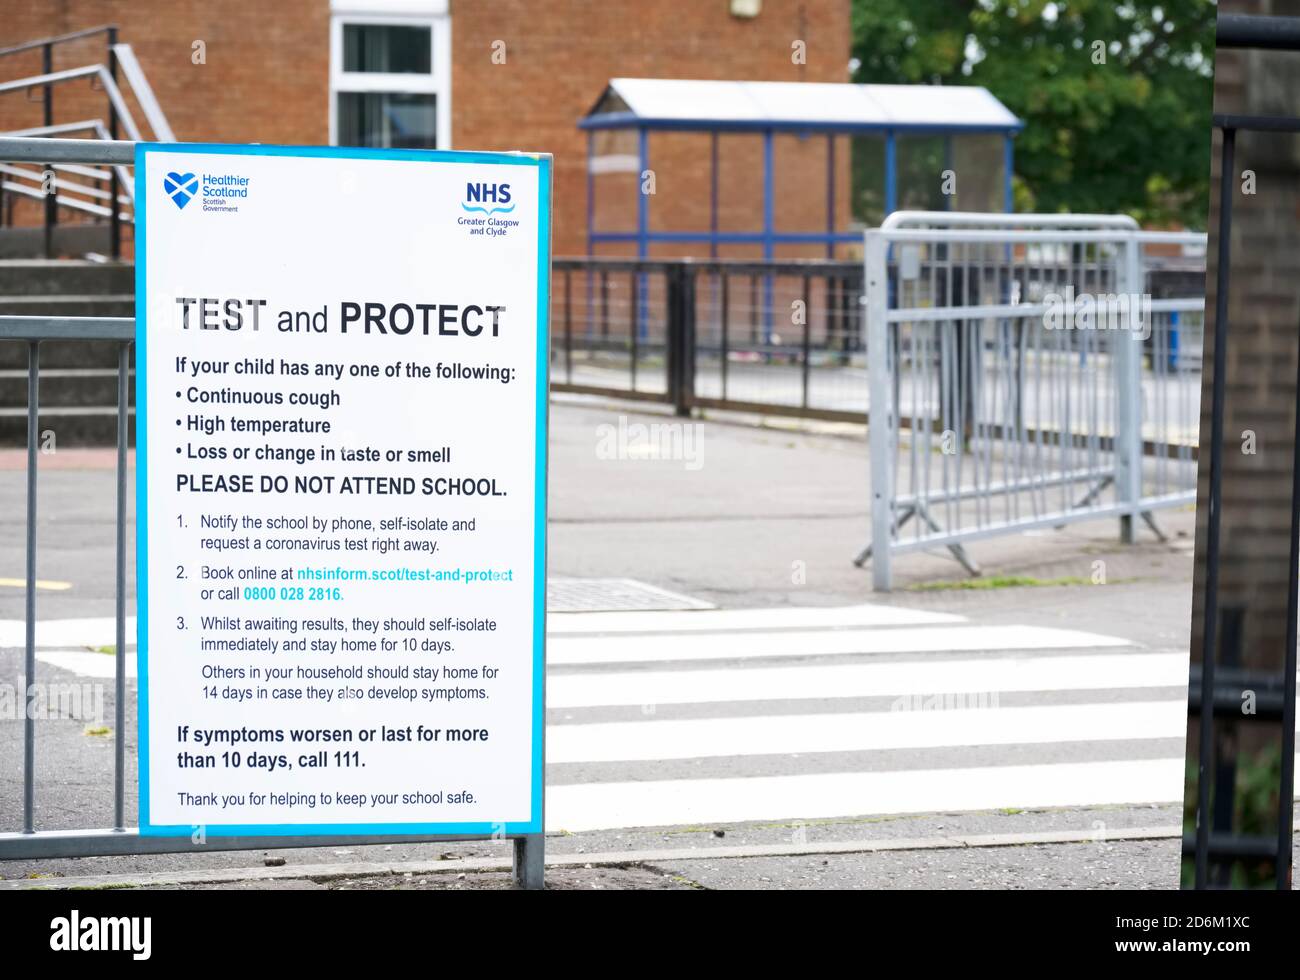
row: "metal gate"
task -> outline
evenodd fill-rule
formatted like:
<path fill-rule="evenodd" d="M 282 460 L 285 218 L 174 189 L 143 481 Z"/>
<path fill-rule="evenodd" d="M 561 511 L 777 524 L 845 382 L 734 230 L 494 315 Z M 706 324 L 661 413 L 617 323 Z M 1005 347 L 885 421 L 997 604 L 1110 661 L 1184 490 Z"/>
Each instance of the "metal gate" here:
<path fill-rule="evenodd" d="M 1158 250 L 1204 251 L 1204 234 L 1142 231 L 1126 216 L 965 214 L 941 212 L 899 212 L 865 235 L 865 295 L 869 384 L 872 541 L 855 559 L 860 566 L 872 560 L 874 589 L 890 590 L 894 555 L 945 547 L 973 575 L 980 570 L 965 545 L 981 539 L 1098 518 L 1119 517 L 1123 541 L 1132 542 L 1139 517 L 1159 536 L 1154 511 L 1195 503 L 1202 295 L 1153 299 L 1148 279 Z"/>
<path fill-rule="evenodd" d="M 1255 511 L 1272 512 L 1284 498 L 1267 501 L 1240 494 L 1244 483 L 1253 483 L 1253 474 L 1229 473 L 1229 493 L 1224 494 L 1227 383 L 1240 385 L 1246 369 L 1229 366 L 1227 352 L 1231 337 L 1230 296 L 1242 297 L 1248 290 L 1232 286 L 1233 204 L 1242 171 L 1250 173 L 1252 146 L 1247 142 L 1238 161 L 1238 134 L 1300 134 L 1300 115 L 1214 114 L 1213 126 L 1221 132 L 1212 366 L 1205 533 L 1197 542 L 1197 560 L 1205 568 L 1194 599 L 1201 603 L 1201 643 L 1198 651 L 1194 632 L 1188 703 L 1189 728 L 1183 848 L 1184 884 L 1200 889 L 1234 886 L 1232 872 L 1250 866 L 1254 885 L 1271 877 L 1273 888 L 1291 890 L 1294 835 L 1298 591 L 1300 587 L 1300 359 L 1295 370 L 1295 414 L 1290 416 L 1289 545 L 1253 557 L 1285 583 L 1285 620 L 1281 635 L 1262 641 L 1251 635 L 1265 616 L 1276 623 L 1278 606 L 1223 598 L 1220 592 L 1239 584 L 1222 578 L 1222 529 L 1226 510 L 1229 541 L 1245 527 L 1267 527 L 1255 519 Z M 1232 15 L 1220 12 L 1217 24 L 1217 48 L 1300 53 L 1300 18 Z M 1247 764 L 1262 746 L 1277 746 L 1276 768 L 1252 779 Z M 1251 318 L 1237 305 L 1240 348 L 1250 348 Z M 1269 354 L 1282 365 L 1296 350 L 1294 338 Z M 1261 249 L 1278 247 L 1273 241 L 1251 241 L 1252 224 L 1237 242 Z M 1260 800 L 1261 790 L 1277 794 L 1255 804 L 1250 819 L 1243 819 L 1243 800 Z M 1266 74 L 1270 65 L 1259 59 L 1246 73 Z M 1295 284 L 1279 283 L 1278 294 L 1293 299 Z M 1274 180 L 1295 178 L 1291 165 Z M 1278 383 L 1283 391 L 1289 379 L 1281 372 Z M 1280 521 L 1267 531 L 1281 531 Z"/>

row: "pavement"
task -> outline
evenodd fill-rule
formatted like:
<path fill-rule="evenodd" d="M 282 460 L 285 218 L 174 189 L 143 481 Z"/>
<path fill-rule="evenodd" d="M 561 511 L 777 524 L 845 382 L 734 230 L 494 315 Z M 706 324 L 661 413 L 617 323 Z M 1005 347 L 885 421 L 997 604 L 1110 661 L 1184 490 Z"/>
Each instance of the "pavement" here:
<path fill-rule="evenodd" d="M 611 425 L 672 420 L 646 409 L 569 396 L 557 398 L 552 412 L 549 553 L 552 580 L 589 581 L 598 606 L 602 581 L 624 581 L 623 610 L 555 613 L 549 620 L 547 849 L 559 887 L 814 888 L 1177 887 L 1194 515 L 1190 509 L 1159 514 L 1166 543 L 1143 530 L 1137 545 L 1120 546 L 1113 519 L 979 542 L 970 547 L 988 575 L 1086 582 L 1100 559 L 1112 584 L 965 589 L 962 569 L 945 552 L 897 557 L 894 593 L 872 594 L 869 573 L 850 564 L 868 535 L 866 446 L 862 426 L 720 417 L 694 423 L 691 459 L 607 452 Z M 112 825 L 113 658 L 95 650 L 113 644 L 113 454 L 64 452 L 42 461 L 38 564 L 39 680 L 91 685 L 99 694 L 39 727 L 37 823 L 43 830 Z M 0 862 L 0 888 L 101 884 L 180 887 L 494 887 L 506 883 L 507 844 L 489 841 Z M 0 684 L 17 685 L 21 668 L 22 588 L 24 525 L 24 473 L 13 457 L 0 457 Z M 21 721 L 0 720 L 0 830 L 16 830 L 21 820 Z M 127 677 L 126 786 L 135 781 L 134 678 Z M 635 611 L 635 583 L 652 586 L 651 610 Z"/>

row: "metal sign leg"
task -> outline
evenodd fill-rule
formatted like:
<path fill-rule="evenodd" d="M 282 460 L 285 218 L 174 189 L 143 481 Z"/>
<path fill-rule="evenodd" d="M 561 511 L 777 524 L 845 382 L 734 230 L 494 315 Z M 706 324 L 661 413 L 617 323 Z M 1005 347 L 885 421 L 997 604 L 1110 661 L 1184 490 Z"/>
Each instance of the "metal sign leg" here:
<path fill-rule="evenodd" d="M 544 855 L 545 851 L 544 834 L 527 834 L 513 839 L 512 877 L 517 886 L 526 890 L 539 890 L 544 888 Z"/>

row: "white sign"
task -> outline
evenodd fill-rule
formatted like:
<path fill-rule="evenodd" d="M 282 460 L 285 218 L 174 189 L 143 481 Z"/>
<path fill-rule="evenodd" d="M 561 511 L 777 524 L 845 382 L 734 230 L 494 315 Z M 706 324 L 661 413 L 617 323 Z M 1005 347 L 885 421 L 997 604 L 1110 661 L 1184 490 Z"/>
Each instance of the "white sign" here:
<path fill-rule="evenodd" d="M 323 148 L 139 145 L 136 158 L 140 829 L 148 835 L 416 833 L 513 834 L 541 832 L 545 575 L 545 478 L 551 162 L 548 156 Z"/>

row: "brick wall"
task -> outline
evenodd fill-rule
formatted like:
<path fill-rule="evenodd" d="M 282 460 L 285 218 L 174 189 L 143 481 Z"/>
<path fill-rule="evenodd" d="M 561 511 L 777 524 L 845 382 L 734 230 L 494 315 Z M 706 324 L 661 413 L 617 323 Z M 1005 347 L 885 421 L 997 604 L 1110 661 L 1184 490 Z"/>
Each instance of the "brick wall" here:
<path fill-rule="evenodd" d="M 850 39 L 849 0 L 764 0 L 759 17 L 748 20 L 731 17 L 727 0 L 646 3 L 641 0 L 569 0 L 544 4 L 529 0 L 453 0 L 453 140 L 460 148 L 548 150 L 555 155 L 556 255 L 585 253 L 586 137 L 575 125 L 588 112 L 611 77 L 644 77 L 847 82 Z M 651 202 L 651 224 L 657 229 L 707 229 L 709 137 L 662 134 L 651 138 L 650 165 L 656 174 L 656 193 Z M 824 224 L 826 159 L 824 140 L 783 147 L 776 164 L 783 180 L 776 221 L 790 228 L 810 215 Z M 726 188 L 720 226 L 754 231 L 762 225 L 760 138 L 734 136 L 723 141 L 719 157 Z M 630 176 L 601 178 L 597 201 L 614 205 L 600 210 L 607 226 L 621 216 L 620 230 L 632 230 L 625 217 L 634 215 L 635 189 Z M 791 45 L 796 39 L 806 41 L 806 65 L 792 64 Z M 505 41 L 506 64 L 492 64 L 492 43 Z M 625 152 L 635 152 L 634 136 L 627 134 Z M 664 247 L 656 255 L 684 251 Z"/>
<path fill-rule="evenodd" d="M 452 0 L 453 145 L 461 149 L 549 151 L 555 155 L 555 254 L 584 254 L 586 213 L 586 137 L 576 126 L 613 76 L 809 81 L 846 81 L 849 50 L 849 0 L 764 0 L 761 15 L 751 20 L 733 18 L 725 0 Z M 119 24 L 122 40 L 132 45 L 179 140 L 321 144 L 328 141 L 329 0 L 224 0 L 219 4 L 187 0 L 61 0 L 36 4 L 9 3 L 0 23 L 0 46 L 106 23 Z M 709 137 L 662 136 L 652 140 L 651 163 L 658 181 L 650 212 L 655 228 L 707 228 Z M 825 223 L 826 142 L 788 137 L 778 147 L 778 226 L 819 230 Z M 756 231 L 762 222 L 759 138 L 725 138 L 721 158 L 724 187 L 721 227 Z M 79 83 L 56 88 L 55 121 L 104 117 L 104 96 Z M 0 97 L 0 130 L 41 124 L 41 105 L 13 93 Z M 98 38 L 56 48 L 55 69 L 101 60 L 104 41 Z M 631 181 L 611 176 L 600 187 L 611 224 L 634 198 Z M 39 72 L 41 54 L 34 52 L 0 61 L 0 79 Z M 839 156 L 841 227 L 847 214 L 847 144 L 842 139 Z M 806 41 L 806 65 L 792 63 L 791 44 Z M 206 43 L 206 65 L 191 63 L 193 41 Z M 492 63 L 493 41 L 505 41 L 506 64 Z"/>
<path fill-rule="evenodd" d="M 320 144 L 328 141 L 329 0 L 222 0 L 221 4 L 192 0 L 53 0 L 40 3 L 8 3 L 0 22 L 0 47 L 106 24 L 117 24 L 120 41 L 130 44 L 178 140 L 184 141 Z M 54 86 L 54 123 L 107 118 L 107 98 L 86 80 Z M 30 101 L 23 93 L 0 94 L 0 131 L 41 125 L 44 120 L 40 92 L 32 92 Z M 106 37 L 98 35 L 53 47 L 54 71 L 106 62 Z M 0 59 L 0 79 L 6 80 L 40 74 L 43 59 L 39 49 Z M 39 203 L 21 201 L 14 214 L 15 224 L 39 224 Z M 154 138 L 126 84 L 122 84 L 131 112 L 147 139 Z M 193 63 L 194 41 L 204 42 L 203 64 Z M 65 211 L 59 221 L 78 222 Z"/>
<path fill-rule="evenodd" d="M 110 23 L 120 26 L 120 40 L 131 45 L 178 138 L 185 141 L 260 142 L 319 144 L 328 140 L 329 0 L 223 0 L 219 3 L 189 0 L 60 0 L 40 3 L 8 3 L 0 25 L 0 46 Z M 80 81 L 55 88 L 56 122 L 104 116 L 104 96 Z M 97 37 L 55 47 L 55 70 L 103 60 L 104 38 Z M 25 103 L 22 94 L 0 96 L 0 127 L 7 128 L 41 123 L 39 102 Z M 30 52 L 0 61 L 0 77 L 7 79 L 40 72 L 40 52 Z M 206 65 L 192 63 L 192 44 L 198 39 L 206 43 Z"/>

